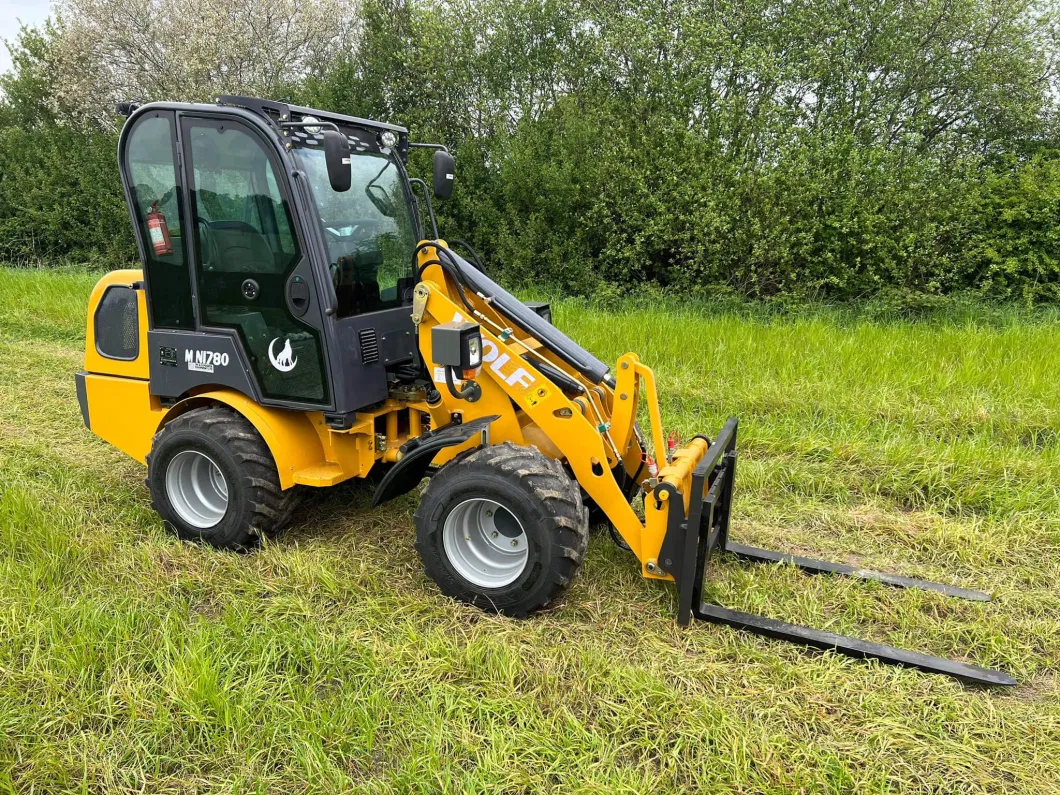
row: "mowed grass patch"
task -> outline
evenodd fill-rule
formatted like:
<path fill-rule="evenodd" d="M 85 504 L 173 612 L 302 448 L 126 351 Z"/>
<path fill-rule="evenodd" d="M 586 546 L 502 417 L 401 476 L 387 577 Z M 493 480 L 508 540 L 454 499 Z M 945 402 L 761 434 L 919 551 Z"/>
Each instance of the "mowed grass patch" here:
<path fill-rule="evenodd" d="M 910 322 L 816 312 L 791 317 L 687 306 L 605 313 L 576 302 L 556 303 L 557 324 L 606 360 L 633 349 L 658 372 L 667 424 L 684 434 L 715 432 L 730 413 L 741 417 L 741 451 L 734 538 L 992 590 L 998 600 L 987 605 L 730 561 L 715 566 L 709 594 L 721 604 L 1010 670 L 1023 684 L 1010 691 L 976 690 L 940 677 L 841 658 L 712 626 L 676 627 L 671 589 L 641 580 L 633 561 L 603 534 L 594 536 L 582 574 L 557 609 L 527 621 L 509 621 L 445 600 L 423 575 L 412 542 L 413 495 L 371 512 L 369 488 L 357 483 L 311 495 L 291 529 L 252 555 L 227 554 L 176 543 L 149 509 L 142 468 L 90 435 L 81 425 L 71 376 L 80 367 L 84 305 L 93 277 L 0 271 L 0 720 L 0 790 L 189 792 L 621 791 L 790 792 L 1043 792 L 1060 789 L 1060 518 L 1054 340 L 1060 323 L 1039 315 L 967 316 Z"/>

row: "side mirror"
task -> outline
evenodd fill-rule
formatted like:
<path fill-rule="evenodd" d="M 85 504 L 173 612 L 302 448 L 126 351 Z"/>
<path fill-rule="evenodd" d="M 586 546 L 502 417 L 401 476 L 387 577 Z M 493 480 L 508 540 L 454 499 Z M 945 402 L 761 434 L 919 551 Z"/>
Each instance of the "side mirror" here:
<path fill-rule="evenodd" d="M 449 199 L 452 193 L 455 174 L 455 160 L 449 152 L 442 150 L 436 150 L 433 156 L 433 192 L 435 197 L 439 199 Z"/>
<path fill-rule="evenodd" d="M 334 130 L 324 130 L 322 133 L 327 171 L 331 188 L 337 192 L 344 192 L 350 189 L 352 182 L 352 173 L 349 142 L 345 136 Z"/>

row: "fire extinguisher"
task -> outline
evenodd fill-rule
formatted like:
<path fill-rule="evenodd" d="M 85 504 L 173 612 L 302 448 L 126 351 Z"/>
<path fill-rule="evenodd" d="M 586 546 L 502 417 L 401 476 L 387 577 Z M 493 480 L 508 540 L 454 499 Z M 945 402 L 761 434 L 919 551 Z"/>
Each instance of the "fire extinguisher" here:
<path fill-rule="evenodd" d="M 173 254 L 173 249 L 165 217 L 157 207 L 157 202 L 153 202 L 146 219 L 147 223 L 148 234 L 155 254 L 159 256 Z"/>

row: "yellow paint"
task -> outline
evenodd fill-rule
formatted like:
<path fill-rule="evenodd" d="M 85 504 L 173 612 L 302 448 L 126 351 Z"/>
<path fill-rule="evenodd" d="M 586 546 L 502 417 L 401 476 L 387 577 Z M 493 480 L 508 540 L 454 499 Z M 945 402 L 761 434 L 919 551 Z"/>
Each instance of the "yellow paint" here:
<path fill-rule="evenodd" d="M 624 451 L 629 447 L 633 435 L 639 401 L 640 381 L 636 373 L 636 364 L 640 361 L 635 353 L 627 353 L 619 358 L 617 369 L 614 407 L 611 417 L 612 426 L 611 431 L 617 445 Z"/>
<path fill-rule="evenodd" d="M 96 284 L 90 297 L 87 321 L 85 367 L 86 372 L 143 379 L 149 379 L 149 362 L 147 350 L 148 320 L 145 291 L 141 289 L 137 293 L 139 330 L 139 356 L 133 361 L 122 361 L 102 356 L 96 349 L 95 318 L 96 310 L 107 288 L 116 285 L 128 286 L 135 282 L 142 282 L 143 276 L 141 270 L 119 270 L 107 273 Z"/>
<path fill-rule="evenodd" d="M 149 392 L 149 383 L 145 380 L 94 374 L 89 373 L 85 380 L 91 430 L 97 435 L 141 463 L 145 463 L 145 458 L 151 447 L 153 437 L 167 411 Z"/>
<path fill-rule="evenodd" d="M 648 398 L 649 419 L 651 426 L 656 463 L 661 468 L 666 460 L 666 450 L 655 378 L 651 369 L 637 361 L 633 365 L 636 373 L 643 382 Z"/>
<path fill-rule="evenodd" d="M 274 458 L 283 489 L 297 484 L 322 487 L 367 474 L 378 461 L 398 461 L 401 444 L 422 434 L 424 416 L 429 416 L 432 428 L 491 415 L 499 417 L 490 427 L 490 443 L 534 444 L 547 456 L 564 460 L 586 492 L 599 505 L 640 560 L 644 577 L 672 579 L 668 574 L 648 573 L 646 563 L 655 561 L 666 533 L 668 503 L 646 496 L 643 523 L 627 502 L 611 469 L 621 465 L 630 476 L 648 477 L 642 466 L 645 454 L 634 428 L 641 400 L 646 399 L 660 481 L 674 485 L 688 512 L 692 472 L 707 451 L 706 441 L 697 438 L 667 459 L 655 375 L 633 352 L 621 356 L 615 366 L 616 386 L 593 385 L 527 333 L 499 315 L 486 301 L 466 290 L 472 311 L 460 301 L 454 284 L 437 264 L 425 267 L 421 287 L 427 292 L 419 328 L 419 350 L 433 375 L 430 328 L 458 318 L 480 322 L 484 351 L 483 365 L 475 377 L 482 396 L 473 403 L 453 397 L 444 382 L 435 384 L 442 398 L 437 405 L 389 399 L 372 411 L 357 413 L 353 427 L 342 432 L 327 428 L 322 413 L 294 411 L 262 406 L 230 389 L 202 389 L 167 409 L 149 394 L 145 295 L 139 291 L 141 354 L 134 362 L 117 362 L 100 356 L 95 350 L 92 312 L 108 286 L 141 280 L 140 271 L 116 271 L 99 280 L 90 303 L 86 382 L 92 430 L 142 463 L 156 431 L 175 416 L 200 405 L 225 404 L 246 417 L 262 436 Z M 585 392 L 572 400 L 537 368 L 542 359 L 583 385 Z M 477 436 L 462 445 L 444 449 L 433 461 L 438 467 L 481 441 Z M 421 265 L 435 256 L 426 250 L 419 253 Z"/>

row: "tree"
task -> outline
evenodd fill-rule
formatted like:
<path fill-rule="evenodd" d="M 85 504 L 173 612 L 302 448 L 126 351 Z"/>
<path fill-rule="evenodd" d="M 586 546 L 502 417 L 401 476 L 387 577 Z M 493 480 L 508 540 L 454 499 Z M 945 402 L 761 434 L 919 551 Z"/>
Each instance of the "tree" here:
<path fill-rule="evenodd" d="M 127 265 L 135 255 L 132 233 L 121 192 L 116 161 L 117 135 L 107 124 L 66 124 L 67 111 L 54 103 L 61 77 L 56 66 L 57 28 L 50 23 L 37 30 L 23 27 L 9 47 L 12 55 L 12 69 L 0 78 L 0 260 L 20 264 L 53 264 L 69 258 L 115 267 Z"/>
<path fill-rule="evenodd" d="M 102 119 L 119 100 L 206 100 L 222 93 L 283 97 L 312 73 L 325 70 L 335 54 L 347 50 L 354 40 L 357 5 L 341 0 L 60 0 L 56 7 L 58 22 L 56 61 L 62 78 L 53 97 L 55 104 L 83 118 Z"/>

